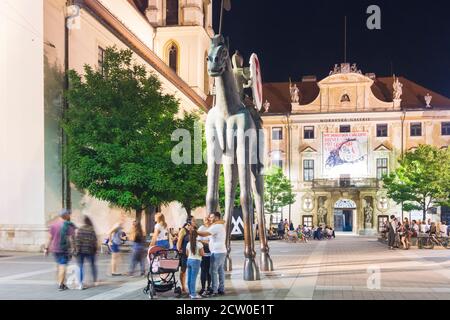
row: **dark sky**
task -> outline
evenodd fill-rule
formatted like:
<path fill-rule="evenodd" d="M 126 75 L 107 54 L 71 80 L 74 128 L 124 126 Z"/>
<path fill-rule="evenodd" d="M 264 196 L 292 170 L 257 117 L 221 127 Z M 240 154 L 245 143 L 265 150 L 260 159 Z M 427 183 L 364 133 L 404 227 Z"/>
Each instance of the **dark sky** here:
<path fill-rule="evenodd" d="M 334 64 L 344 62 L 344 16 L 348 16 L 348 62 L 356 62 L 363 73 L 373 72 L 379 77 L 392 75 L 392 70 L 398 76 L 403 76 L 434 91 L 450 97 L 450 3 L 446 0 L 410 1 L 404 0 L 348 0 L 344 1 L 332 0 L 232 0 L 232 11 L 224 14 L 223 34 L 229 38 L 232 51 L 239 49 L 244 55 L 247 61 L 252 52 L 257 53 L 261 61 L 264 82 L 280 82 L 289 81 L 289 76 L 294 81 L 299 81 L 303 75 L 315 75 L 322 80 L 329 72 Z M 368 5 L 380 5 L 382 17 L 382 30 L 369 30 L 366 25 Z M 213 0 L 214 8 L 215 31 L 218 32 L 220 0 Z"/>

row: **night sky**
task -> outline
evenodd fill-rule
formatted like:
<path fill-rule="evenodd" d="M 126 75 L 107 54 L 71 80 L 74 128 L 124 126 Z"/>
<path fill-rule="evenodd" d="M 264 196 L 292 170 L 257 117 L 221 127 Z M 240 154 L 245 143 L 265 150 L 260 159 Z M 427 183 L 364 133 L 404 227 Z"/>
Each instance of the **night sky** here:
<path fill-rule="evenodd" d="M 393 71 L 397 76 L 403 76 L 438 93 L 450 97 L 450 6 L 447 0 L 410 1 L 402 0 L 369 1 L 363 0 L 348 0 L 344 1 L 330 0 L 232 0 L 232 11 L 225 12 L 223 31 L 224 37 L 229 37 L 232 54 L 236 48 L 243 53 L 247 61 L 252 52 L 256 52 L 262 62 L 263 82 L 288 82 L 290 76 L 293 81 L 300 81 L 303 75 L 316 75 L 320 80 L 328 75 L 334 64 L 344 62 L 344 17 L 348 16 L 348 62 L 356 63 L 363 73 L 374 72 L 378 77 L 391 76 Z M 381 30 L 369 30 L 366 25 L 368 5 L 379 5 L 381 9 Z M 214 28 L 218 33 L 220 0 L 214 0 Z"/>

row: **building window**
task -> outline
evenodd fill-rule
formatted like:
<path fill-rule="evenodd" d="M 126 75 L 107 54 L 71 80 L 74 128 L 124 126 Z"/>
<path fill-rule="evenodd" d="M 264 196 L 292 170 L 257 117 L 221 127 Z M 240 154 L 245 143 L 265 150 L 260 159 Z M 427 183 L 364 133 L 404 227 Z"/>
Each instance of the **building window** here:
<path fill-rule="evenodd" d="M 422 136 L 422 124 L 420 123 L 412 123 L 411 125 L 411 129 L 410 136 L 413 137 L 418 137 Z"/>
<path fill-rule="evenodd" d="M 309 228 L 312 228 L 313 226 L 313 216 L 303 216 L 303 225 L 305 225 Z"/>
<path fill-rule="evenodd" d="M 377 179 L 381 180 L 383 177 L 383 176 L 388 174 L 388 159 L 386 158 L 379 158 L 381 159 L 377 159 Z"/>
<path fill-rule="evenodd" d="M 304 130 L 304 139 L 315 139 L 315 136 L 314 127 L 312 126 L 308 127 L 305 127 Z"/>
<path fill-rule="evenodd" d="M 344 94 L 341 98 L 341 103 L 344 103 L 351 102 L 351 100 L 348 94 Z"/>
<path fill-rule="evenodd" d="M 349 125 L 341 125 L 340 128 L 340 133 L 350 133 L 351 131 L 351 126 Z"/>
<path fill-rule="evenodd" d="M 169 46 L 168 51 L 168 62 L 169 66 L 174 72 L 178 73 L 178 47 L 173 43 Z"/>
<path fill-rule="evenodd" d="M 388 137 L 388 125 L 386 124 L 378 124 L 377 127 L 377 137 Z"/>
<path fill-rule="evenodd" d="M 283 168 L 283 164 L 282 155 L 280 151 L 274 151 L 272 154 L 272 166 L 276 166 L 280 168 Z"/>
<path fill-rule="evenodd" d="M 443 122 L 441 125 L 441 132 L 443 136 L 450 136 L 450 122 Z"/>
<path fill-rule="evenodd" d="M 177 0 L 166 0 L 166 25 L 169 26 L 174 26 L 179 24 L 179 1 Z"/>
<path fill-rule="evenodd" d="M 314 180 L 314 160 L 304 160 L 303 164 L 304 172 L 304 180 L 305 182 L 309 182 Z"/>
<path fill-rule="evenodd" d="M 98 47 L 98 67 L 100 71 L 101 69 L 102 74 L 104 74 L 104 65 L 105 51 L 106 50 L 101 47 Z"/>
<path fill-rule="evenodd" d="M 272 140 L 279 141 L 283 140 L 283 132 L 282 128 L 273 128 L 272 131 Z"/>

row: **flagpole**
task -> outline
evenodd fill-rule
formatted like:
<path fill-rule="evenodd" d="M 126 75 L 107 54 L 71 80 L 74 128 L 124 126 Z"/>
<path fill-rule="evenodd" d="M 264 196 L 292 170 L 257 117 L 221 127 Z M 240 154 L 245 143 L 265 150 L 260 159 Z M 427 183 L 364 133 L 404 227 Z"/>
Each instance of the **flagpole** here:
<path fill-rule="evenodd" d="M 224 4 L 224 0 L 221 0 L 221 10 L 220 19 L 219 34 L 222 34 L 222 26 L 223 18 Z"/>

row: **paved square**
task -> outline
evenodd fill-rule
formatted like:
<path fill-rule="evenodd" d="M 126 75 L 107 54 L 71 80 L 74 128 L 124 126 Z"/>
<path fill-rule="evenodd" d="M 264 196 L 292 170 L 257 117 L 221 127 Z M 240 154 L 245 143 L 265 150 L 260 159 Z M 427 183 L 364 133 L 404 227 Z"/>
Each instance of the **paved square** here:
<path fill-rule="evenodd" d="M 226 275 L 226 287 L 227 295 L 217 299 L 244 300 L 258 299 L 265 300 L 281 300 L 285 299 L 308 300 L 350 300 L 354 299 L 373 300 L 395 299 L 404 300 L 450 300 L 450 250 L 441 249 L 429 250 L 412 249 L 408 251 L 398 250 L 390 251 L 374 238 L 343 236 L 335 240 L 328 241 L 292 244 L 280 241 L 270 242 L 271 254 L 276 270 L 271 273 L 262 273 L 262 281 L 246 282 L 242 280 L 243 254 L 243 242 L 234 242 L 232 252 L 234 271 Z M 77 290 L 58 292 L 55 284 L 56 268 L 52 258 L 34 254 L 0 252 L 0 269 L 0 299 L 91 300 L 148 300 L 141 290 L 146 286 L 146 279 L 135 277 L 120 277 L 114 278 L 107 275 L 110 261 L 109 255 L 101 255 L 98 260 L 101 285 L 81 291 Z M 129 255 L 123 256 L 122 272 L 127 272 Z M 159 295 L 160 300 L 175 299 L 172 293 Z M 87 265 L 87 279 L 90 280 L 90 271 Z"/>

